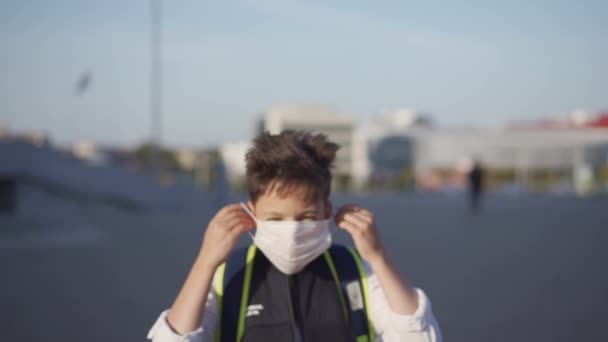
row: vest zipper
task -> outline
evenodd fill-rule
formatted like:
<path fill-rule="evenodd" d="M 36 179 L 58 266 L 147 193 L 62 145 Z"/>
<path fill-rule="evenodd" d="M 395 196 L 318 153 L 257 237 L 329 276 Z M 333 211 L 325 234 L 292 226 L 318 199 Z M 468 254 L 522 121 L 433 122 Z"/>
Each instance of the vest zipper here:
<path fill-rule="evenodd" d="M 287 283 L 289 299 L 288 304 L 289 302 L 290 317 L 292 332 L 293 341 L 301 341 L 301 336 L 298 338 L 297 334 L 299 330 L 299 328 L 296 323 L 294 315 L 295 315 L 294 311 L 293 302 L 292 304 L 293 299 L 291 291 L 291 287 L 293 282 L 292 276 L 288 275 L 287 278 Z M 300 334 L 301 335 L 301 331 Z"/>

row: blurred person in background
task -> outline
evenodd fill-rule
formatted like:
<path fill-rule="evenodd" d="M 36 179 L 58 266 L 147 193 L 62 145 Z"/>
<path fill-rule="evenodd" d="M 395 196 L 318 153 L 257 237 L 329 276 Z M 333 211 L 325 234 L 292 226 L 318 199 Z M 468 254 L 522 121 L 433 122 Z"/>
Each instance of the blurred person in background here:
<path fill-rule="evenodd" d="M 475 214 L 479 212 L 481 208 L 481 202 L 484 189 L 484 171 L 480 162 L 477 159 L 473 164 L 468 176 L 470 204 L 471 211 Z"/>

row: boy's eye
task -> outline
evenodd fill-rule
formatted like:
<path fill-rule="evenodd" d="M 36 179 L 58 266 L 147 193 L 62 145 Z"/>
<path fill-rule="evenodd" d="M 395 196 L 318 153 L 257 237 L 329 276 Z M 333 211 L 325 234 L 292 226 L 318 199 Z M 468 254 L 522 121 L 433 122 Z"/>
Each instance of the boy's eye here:
<path fill-rule="evenodd" d="M 267 219 L 269 221 L 281 221 L 281 218 L 276 217 L 272 217 Z"/>
<path fill-rule="evenodd" d="M 312 216 L 307 216 L 303 218 L 302 217 L 302 221 L 315 221 L 316 219 L 316 217 Z"/>

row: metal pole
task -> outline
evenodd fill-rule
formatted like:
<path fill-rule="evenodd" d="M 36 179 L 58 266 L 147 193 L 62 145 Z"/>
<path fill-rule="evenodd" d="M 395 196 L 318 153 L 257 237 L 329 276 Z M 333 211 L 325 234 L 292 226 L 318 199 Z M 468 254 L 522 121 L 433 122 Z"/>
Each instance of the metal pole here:
<path fill-rule="evenodd" d="M 162 99 L 162 39 L 162 7 L 161 0 L 150 0 L 151 20 L 151 54 L 150 77 L 150 113 L 151 135 L 151 141 L 155 146 L 160 146 L 162 142 L 162 108 L 163 104 Z"/>

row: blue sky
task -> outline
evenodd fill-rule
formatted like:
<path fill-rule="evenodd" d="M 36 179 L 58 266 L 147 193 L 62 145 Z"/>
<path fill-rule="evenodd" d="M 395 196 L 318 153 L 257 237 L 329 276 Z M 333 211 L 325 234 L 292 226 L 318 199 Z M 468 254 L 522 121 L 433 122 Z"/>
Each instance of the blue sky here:
<path fill-rule="evenodd" d="M 397 108 L 415 108 L 432 113 L 440 124 L 479 125 L 499 125 L 509 120 L 559 115 L 579 108 L 608 109 L 608 1 L 315 1 L 262 0 L 230 1 L 178 0 L 164 2 L 164 143 L 176 146 L 198 146 L 251 138 L 256 113 L 280 103 L 325 103 L 351 115 L 361 124 L 385 111 Z M 15 130 L 47 130 L 57 142 L 68 142 L 84 139 L 116 144 L 135 144 L 149 137 L 149 2 L 144 0 L 123 1 L 61 0 L 2 0 L 0 6 L 0 121 Z M 83 96 L 75 96 L 74 85 L 85 69 L 93 71 L 93 83 Z"/>

